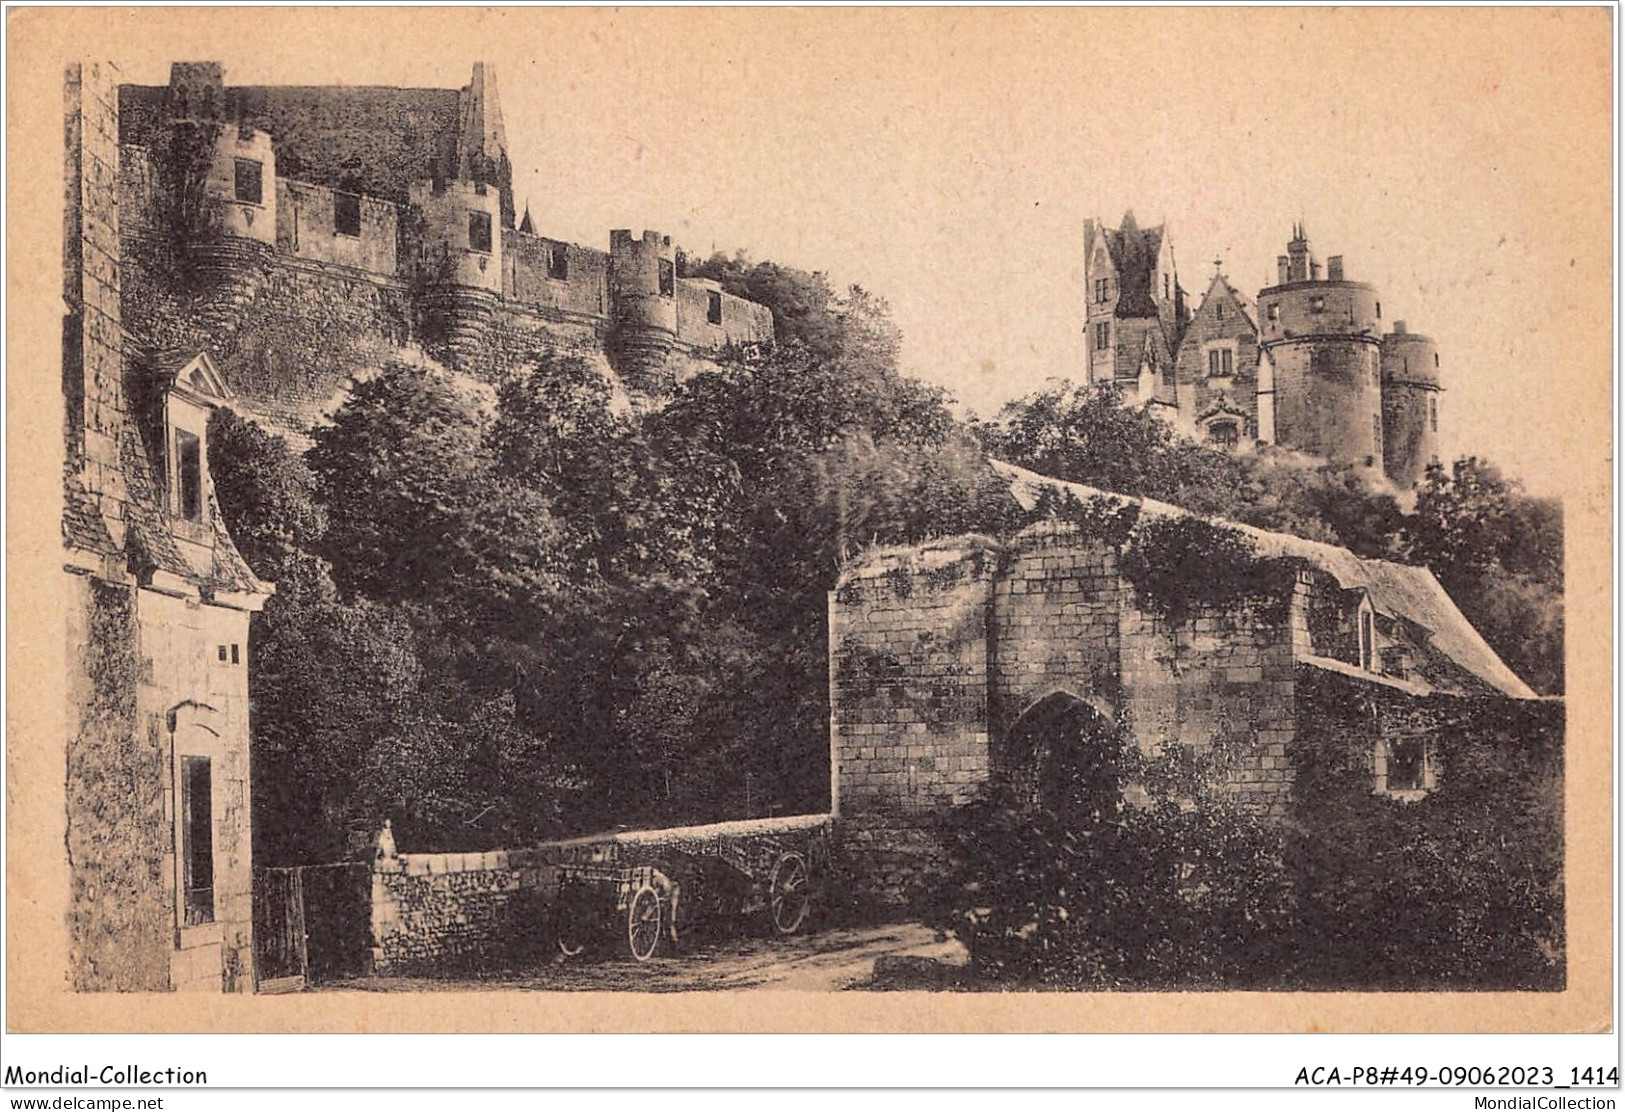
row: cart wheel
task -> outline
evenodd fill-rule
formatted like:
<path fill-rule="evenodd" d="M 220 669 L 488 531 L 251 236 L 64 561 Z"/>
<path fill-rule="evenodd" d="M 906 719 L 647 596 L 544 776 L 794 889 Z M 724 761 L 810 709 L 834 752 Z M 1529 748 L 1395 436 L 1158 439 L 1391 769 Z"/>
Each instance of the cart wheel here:
<path fill-rule="evenodd" d="M 770 914 L 775 928 L 781 934 L 794 934 L 806 919 L 810 907 L 809 874 L 805 860 L 798 853 L 789 853 L 780 858 L 773 871 L 769 891 Z"/>
<path fill-rule="evenodd" d="M 646 883 L 636 891 L 629 905 L 627 917 L 627 938 L 629 951 L 633 959 L 640 962 L 647 961 L 658 952 L 662 940 L 664 912 L 662 897 L 652 885 Z"/>

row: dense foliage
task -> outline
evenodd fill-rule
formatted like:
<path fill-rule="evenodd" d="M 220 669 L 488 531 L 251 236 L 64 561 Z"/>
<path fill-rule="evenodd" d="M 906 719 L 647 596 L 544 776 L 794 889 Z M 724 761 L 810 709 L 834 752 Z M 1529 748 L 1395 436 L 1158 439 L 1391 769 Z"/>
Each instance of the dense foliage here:
<path fill-rule="evenodd" d="M 662 824 L 817 811 L 828 805 L 826 596 L 844 559 L 863 547 L 965 532 L 1006 533 L 1039 514 L 1073 518 L 1126 541 L 1124 571 L 1145 600 L 1176 619 L 1194 581 L 1220 603 L 1268 593 L 1283 564 L 1257 559 L 1240 533 L 1193 518 L 1156 518 L 1098 500 L 1052 498 L 1024 515 L 987 461 L 986 452 L 1044 473 L 1431 567 L 1504 658 L 1542 690 L 1561 690 L 1561 514 L 1474 459 L 1430 470 L 1411 507 L 1369 471 L 1266 448 L 1238 456 L 1181 440 L 1163 423 L 1102 391 L 1059 385 L 1009 405 L 995 423 L 956 422 L 942 392 L 898 373 L 898 334 L 881 299 L 781 265 L 718 256 L 684 269 L 772 307 L 778 343 L 735 353 L 649 412 L 627 411 L 594 366 L 519 337 L 507 346 L 491 387 L 400 352 L 374 362 L 305 454 L 225 412 L 210 431 L 210 467 L 226 522 L 255 571 L 279 585 L 253 633 L 255 852 L 263 865 L 363 856 L 387 817 L 404 849 L 487 848 L 616 825 Z M 1051 778 L 1065 790 L 1037 806 L 997 793 L 953 817 L 954 871 L 928 915 L 972 942 L 977 971 L 988 978 L 1082 986 L 1335 985 L 1342 971 L 1310 963 L 1305 937 L 1354 954 L 1361 940 L 1336 932 L 1344 920 L 1382 925 L 1361 959 L 1415 972 L 1401 951 L 1417 919 L 1393 916 L 1388 900 L 1419 900 L 1430 882 L 1517 925 L 1503 946 L 1483 916 L 1416 951 L 1436 961 L 1454 944 L 1453 983 L 1549 984 L 1534 958 L 1553 937 L 1550 877 L 1528 881 L 1481 833 L 1508 818 L 1457 782 L 1423 805 L 1372 824 L 1394 832 L 1394 844 L 1365 845 L 1362 867 L 1337 874 L 1338 840 L 1358 839 L 1362 816 L 1331 809 L 1297 841 L 1285 841 L 1205 787 L 1218 755 L 1176 750 L 1149 764 L 1116 742 L 1109 775 Z M 1121 784 L 1145 784 L 1146 805 L 1123 807 Z M 1356 790 L 1357 807 L 1393 807 Z"/>
<path fill-rule="evenodd" d="M 1299 773 L 1291 823 L 1268 826 L 1214 787 L 1239 739 L 1219 738 L 1204 752 L 1178 746 L 1148 761 L 1114 735 L 1070 748 L 1117 773 L 1053 778 L 1075 786 L 1072 795 L 1035 803 L 1008 784 L 943 819 L 950 864 L 946 877 L 920 894 L 922 917 L 965 942 L 978 981 L 1012 987 L 1191 989 L 1203 988 L 1555 990 L 1565 985 L 1562 864 L 1561 709 L 1546 703 L 1487 710 L 1447 699 L 1423 708 L 1443 772 L 1436 790 L 1416 803 L 1373 795 L 1366 751 L 1369 690 L 1331 676 L 1313 695 L 1318 714 L 1292 754 Z M 1147 797 L 1126 806 L 1121 785 L 1139 783 Z"/>
<path fill-rule="evenodd" d="M 944 820 L 951 864 L 947 877 L 924 894 L 920 906 L 926 922 L 953 933 L 968 946 L 974 975 L 989 982 L 1070 989 L 1272 987 L 1281 984 L 1292 911 L 1279 835 L 1209 788 L 1218 752 L 1199 755 L 1184 747 L 1147 761 L 1116 732 L 1069 746 L 1096 770 L 1058 779 L 1073 789 L 1036 807 L 1001 783 L 986 799 L 957 810 Z M 1123 784 L 1144 784 L 1150 797 L 1131 807 L 1124 802 Z"/>
<path fill-rule="evenodd" d="M 619 824 L 670 823 L 821 810 L 828 805 L 826 599 L 843 558 L 860 546 L 1008 526 L 1018 511 L 978 449 L 948 412 L 944 394 L 896 372 L 897 336 L 884 303 L 858 290 L 825 300 L 783 294 L 799 330 L 771 349 L 746 351 L 681 385 L 663 408 L 644 415 L 617 407 L 610 384 L 590 364 L 539 345 L 509 351 L 505 376 L 492 389 L 403 353 L 357 378 L 346 402 L 302 457 L 250 424 L 223 413 L 210 439 L 211 469 L 228 524 L 254 568 L 279 586 L 255 633 L 258 849 L 267 864 L 361 854 L 387 816 L 404 847 L 481 848 Z M 817 285 L 813 277 L 774 267 L 783 287 Z"/>
<path fill-rule="evenodd" d="M 1509 665 L 1538 691 L 1557 694 L 1563 690 L 1562 517 L 1558 502 L 1529 496 L 1492 465 L 1472 457 L 1429 468 L 1409 510 L 1401 505 L 1401 496 L 1372 468 L 1323 461 L 1268 445 L 1240 455 L 1184 439 L 1146 410 L 1121 406 L 1110 387 L 1090 388 L 1059 382 L 1006 406 L 996 421 L 979 424 L 976 433 L 992 455 L 1048 475 L 1123 493 L 1144 496 L 1258 527 L 1342 545 L 1359 554 L 1421 564 L 1433 571 L 1465 614 Z"/>

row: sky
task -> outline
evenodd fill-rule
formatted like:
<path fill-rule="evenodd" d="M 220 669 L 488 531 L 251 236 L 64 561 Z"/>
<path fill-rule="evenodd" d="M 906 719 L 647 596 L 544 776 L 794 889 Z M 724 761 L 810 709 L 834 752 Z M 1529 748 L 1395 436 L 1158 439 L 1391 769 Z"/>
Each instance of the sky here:
<path fill-rule="evenodd" d="M 825 273 L 839 286 L 855 282 L 888 299 L 904 335 L 904 366 L 985 416 L 1052 377 L 1081 377 L 1084 219 L 1168 224 L 1182 284 L 1198 300 L 1218 267 L 1245 293 L 1269 284 L 1294 222 L 1303 221 L 1318 257 L 1342 254 L 1349 277 L 1377 284 L 1386 315 L 1439 342 L 1446 390 L 1440 411 L 1443 453 L 1487 455 L 1541 494 L 1565 491 L 1578 445 L 1605 451 L 1611 367 L 1611 29 L 1605 9 L 1161 9 L 1020 9 L 485 11 L 439 27 L 431 14 L 352 9 L 329 33 L 314 10 L 293 14 L 295 32 L 232 37 L 202 12 L 125 63 L 127 81 L 165 83 L 170 59 L 210 57 L 225 62 L 228 84 L 464 85 L 476 58 L 495 66 L 521 210 L 528 202 L 539 234 L 606 248 L 610 228 L 660 229 L 692 252 L 735 251 Z"/>

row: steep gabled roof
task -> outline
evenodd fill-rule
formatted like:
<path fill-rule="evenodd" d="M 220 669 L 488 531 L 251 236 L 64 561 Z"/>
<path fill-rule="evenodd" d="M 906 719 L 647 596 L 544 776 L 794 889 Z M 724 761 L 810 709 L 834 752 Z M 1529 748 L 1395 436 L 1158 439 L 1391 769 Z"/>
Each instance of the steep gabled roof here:
<path fill-rule="evenodd" d="M 1152 284 L 1152 278 L 1161 250 L 1165 229 L 1163 225 L 1141 230 L 1130 212 L 1126 212 L 1119 229 L 1106 231 L 1105 239 L 1118 275 L 1119 295 L 1114 315 L 1118 317 L 1156 317 L 1159 311 Z"/>
<path fill-rule="evenodd" d="M 1539 697 L 1496 655 L 1427 568 L 1358 556 L 1345 548 L 1230 522 L 1225 523 L 1252 538 L 1260 555 L 1296 557 L 1328 575 L 1343 588 L 1365 590 L 1376 610 L 1427 632 L 1427 646 L 1485 685 L 1505 695 L 1526 700 Z M 1123 504 L 1138 503 L 1144 516 L 1199 516 L 1178 507 L 1152 500 L 1128 496 L 1044 476 L 995 459 L 992 467 L 1010 481 L 1013 496 L 1025 507 L 1035 506 L 1043 489 L 1066 491 L 1081 499 L 1104 498 Z"/>
<path fill-rule="evenodd" d="M 1223 274 L 1215 273 L 1195 316 L 1201 316 L 1217 305 L 1215 298 L 1222 298 L 1233 304 L 1239 315 L 1256 335 L 1258 331 L 1256 309 L 1252 300 L 1228 282 Z"/>

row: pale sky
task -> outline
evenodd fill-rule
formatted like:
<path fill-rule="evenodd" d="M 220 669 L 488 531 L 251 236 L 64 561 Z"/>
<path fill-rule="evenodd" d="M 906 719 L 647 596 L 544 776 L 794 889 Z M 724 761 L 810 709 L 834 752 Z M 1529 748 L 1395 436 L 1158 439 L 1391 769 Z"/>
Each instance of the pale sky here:
<path fill-rule="evenodd" d="M 658 228 L 695 253 L 735 249 L 861 284 L 889 299 L 905 337 L 904 366 L 985 415 L 1055 375 L 1081 378 L 1082 230 L 1086 217 L 1168 223 L 1183 286 L 1198 300 L 1220 258 L 1231 281 L 1250 295 L 1269 283 L 1294 221 L 1304 221 L 1317 256 L 1344 255 L 1348 277 L 1377 283 L 1386 315 L 1438 340 L 1446 379 L 1441 419 L 1445 453 L 1489 455 L 1541 493 L 1561 493 L 1577 446 L 1606 444 L 1612 298 L 1610 23 L 1604 9 L 1171 9 L 497 11 L 466 14 L 452 31 L 426 25 L 428 14 L 351 9 L 324 57 L 277 33 L 235 40 L 206 15 L 125 63 L 127 81 L 165 83 L 170 59 L 220 59 L 230 84 L 463 85 L 476 58 L 495 64 L 520 208 L 528 201 L 539 233 L 606 249 L 611 227 Z M 320 17 L 309 9 L 286 18 L 314 39 Z"/>

